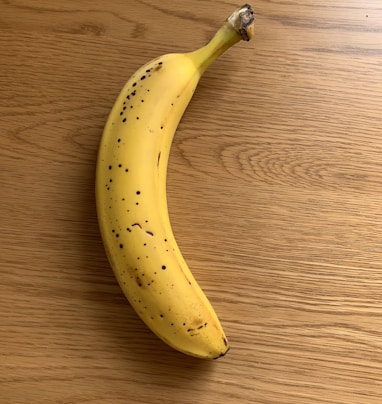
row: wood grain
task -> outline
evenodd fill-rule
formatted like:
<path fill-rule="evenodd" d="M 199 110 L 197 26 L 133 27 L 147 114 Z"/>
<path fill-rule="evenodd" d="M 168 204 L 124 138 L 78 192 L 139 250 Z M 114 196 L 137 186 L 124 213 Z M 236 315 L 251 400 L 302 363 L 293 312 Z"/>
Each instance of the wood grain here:
<path fill-rule="evenodd" d="M 6 403 L 60 404 L 79 403 L 161 403 L 350 404 L 379 404 L 382 400 L 382 142 L 382 7 L 378 0 L 325 0 L 255 1 L 256 31 L 254 42 L 238 44 L 213 65 L 203 78 L 176 135 L 170 159 L 168 185 L 169 206 L 175 234 L 194 273 L 220 315 L 232 347 L 227 357 L 215 362 L 201 361 L 176 353 L 155 338 L 138 319 L 122 295 L 106 259 L 97 226 L 94 201 L 94 170 L 97 148 L 104 122 L 120 88 L 139 65 L 166 52 L 191 50 L 205 43 L 220 23 L 238 4 L 230 2 L 174 1 L 89 1 L 1 0 L 0 5 L 0 259 L 1 271 L 0 294 L 0 401 Z"/>

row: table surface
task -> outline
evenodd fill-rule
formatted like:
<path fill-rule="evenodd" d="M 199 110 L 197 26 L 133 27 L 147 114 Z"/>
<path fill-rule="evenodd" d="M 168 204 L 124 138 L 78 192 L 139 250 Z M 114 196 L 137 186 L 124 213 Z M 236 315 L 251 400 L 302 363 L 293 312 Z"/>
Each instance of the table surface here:
<path fill-rule="evenodd" d="M 116 282 L 105 255 L 95 214 L 94 177 L 97 149 L 105 120 L 119 91 L 134 70 L 147 61 L 164 53 L 190 51 L 203 45 L 238 4 L 230 2 L 113 0 L 107 2 L 83 0 L 50 1 L 4 0 L 0 2 L 0 221 L 0 306 L 0 401 L 4 403 L 149 403 L 368 404 L 382 403 L 382 42 L 382 8 L 379 0 L 326 0 L 256 1 L 253 5 L 256 15 L 255 39 L 235 45 L 206 72 L 177 131 L 171 151 L 168 173 L 168 204 L 174 232 L 188 263 L 219 315 L 231 344 L 231 352 L 217 361 L 199 360 L 176 352 L 154 337 L 132 310 Z"/>

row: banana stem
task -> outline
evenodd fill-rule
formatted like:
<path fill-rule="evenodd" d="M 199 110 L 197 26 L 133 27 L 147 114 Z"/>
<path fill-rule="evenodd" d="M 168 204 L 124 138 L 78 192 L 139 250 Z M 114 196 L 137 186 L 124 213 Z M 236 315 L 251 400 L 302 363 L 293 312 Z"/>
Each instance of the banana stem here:
<path fill-rule="evenodd" d="M 202 73 L 223 53 L 235 44 L 241 40 L 250 41 L 254 35 L 254 17 L 252 7 L 248 4 L 244 4 L 243 6 L 237 9 L 226 19 L 221 27 L 207 44 L 201 48 L 195 51 L 189 53 L 189 57 L 193 59 L 199 70 Z"/>

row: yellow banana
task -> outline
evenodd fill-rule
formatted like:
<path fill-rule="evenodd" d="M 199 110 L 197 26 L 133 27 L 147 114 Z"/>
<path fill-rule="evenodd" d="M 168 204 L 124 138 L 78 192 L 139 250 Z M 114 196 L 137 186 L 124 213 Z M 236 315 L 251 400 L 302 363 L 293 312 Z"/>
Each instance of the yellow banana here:
<path fill-rule="evenodd" d="M 142 66 L 128 81 L 117 98 L 106 123 L 99 147 L 96 174 L 96 201 L 99 226 L 107 255 L 119 284 L 133 308 L 150 329 L 167 344 L 183 353 L 202 358 L 217 358 L 223 356 L 229 349 L 228 341 L 213 308 L 190 271 L 180 251 L 173 234 L 167 209 L 166 188 L 167 165 L 173 136 L 184 112 L 204 71 L 221 54 L 241 39 L 250 40 L 253 35 L 253 11 L 247 4 L 237 10 L 227 19 L 208 44 L 194 52 L 164 55 Z"/>

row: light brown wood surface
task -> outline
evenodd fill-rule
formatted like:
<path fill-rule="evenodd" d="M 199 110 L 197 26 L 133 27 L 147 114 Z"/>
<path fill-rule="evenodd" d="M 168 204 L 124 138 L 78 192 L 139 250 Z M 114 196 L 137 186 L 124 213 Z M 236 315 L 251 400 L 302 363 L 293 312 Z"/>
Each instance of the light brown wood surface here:
<path fill-rule="evenodd" d="M 192 50 L 204 44 L 238 4 L 230 1 L 91 1 L 1 0 L 0 5 L 0 379 L 0 402 L 5 404 L 138 403 L 194 404 L 237 403 L 272 404 L 381 404 L 382 394 L 382 8 L 380 0 L 302 0 L 253 2 L 257 17 L 254 41 L 239 44 L 222 56 L 206 73 L 178 129 L 171 152 L 168 177 L 169 208 L 175 234 L 193 272 L 218 312 L 232 347 L 227 357 L 212 362 L 195 359 L 172 351 L 147 330 L 122 295 L 105 256 L 95 215 L 94 180 L 96 152 L 107 114 L 124 82 L 143 62 L 167 52 Z"/>

